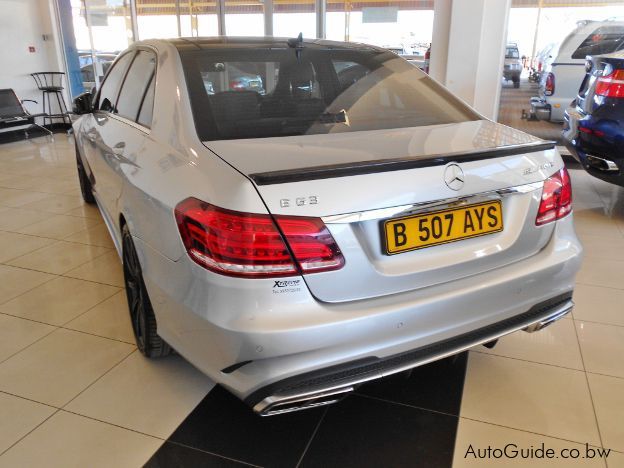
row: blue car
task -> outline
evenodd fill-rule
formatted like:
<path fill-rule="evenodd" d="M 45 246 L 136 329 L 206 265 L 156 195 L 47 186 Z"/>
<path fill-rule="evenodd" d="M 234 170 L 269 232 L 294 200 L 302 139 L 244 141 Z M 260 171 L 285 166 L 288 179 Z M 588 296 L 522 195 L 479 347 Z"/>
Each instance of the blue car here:
<path fill-rule="evenodd" d="M 624 51 L 605 55 L 587 56 L 586 74 L 576 98 L 565 112 L 563 136 L 566 146 L 585 169 L 590 174 L 605 181 L 624 186 Z"/>

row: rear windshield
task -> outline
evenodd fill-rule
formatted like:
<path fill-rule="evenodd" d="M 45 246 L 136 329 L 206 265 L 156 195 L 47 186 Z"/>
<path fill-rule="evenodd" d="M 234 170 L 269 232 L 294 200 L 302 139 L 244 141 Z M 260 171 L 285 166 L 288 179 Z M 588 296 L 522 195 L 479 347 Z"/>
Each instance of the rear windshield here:
<path fill-rule="evenodd" d="M 369 49 L 358 50 L 307 48 L 297 51 L 290 47 L 266 49 L 259 48 L 218 50 L 180 50 L 197 132 L 203 141 L 360 131 L 447 124 L 480 119 L 477 114 L 420 71 L 392 52 Z"/>
<path fill-rule="evenodd" d="M 591 33 L 580 45 L 572 55 L 572 59 L 583 59 L 588 55 L 599 55 L 611 53 L 620 50 L 624 47 L 624 26 L 616 25 L 601 26 Z"/>

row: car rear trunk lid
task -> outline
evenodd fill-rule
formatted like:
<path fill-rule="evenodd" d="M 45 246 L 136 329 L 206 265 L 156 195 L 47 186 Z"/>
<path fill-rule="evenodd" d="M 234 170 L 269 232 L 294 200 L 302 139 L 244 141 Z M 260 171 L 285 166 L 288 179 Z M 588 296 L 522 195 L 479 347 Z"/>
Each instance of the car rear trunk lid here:
<path fill-rule="evenodd" d="M 436 126 L 309 136 L 205 142 L 206 146 L 252 180 L 270 212 L 274 214 L 322 217 L 341 250 L 347 264 L 340 270 L 305 275 L 306 284 L 317 299 L 328 302 L 341 302 L 399 293 L 451 281 L 509 264 L 535 254 L 545 246 L 552 232 L 552 225 L 535 227 L 535 218 L 541 194 L 541 182 L 559 168 L 561 162 L 552 144 L 502 125 L 483 120 Z M 503 231 L 395 254 L 388 255 L 385 222 L 390 219 L 433 211 L 456 209 L 483 203 L 501 203 Z M 450 189 L 445 180 L 445 170 L 451 164 L 456 164 L 463 173 L 464 185 L 457 190 Z"/>

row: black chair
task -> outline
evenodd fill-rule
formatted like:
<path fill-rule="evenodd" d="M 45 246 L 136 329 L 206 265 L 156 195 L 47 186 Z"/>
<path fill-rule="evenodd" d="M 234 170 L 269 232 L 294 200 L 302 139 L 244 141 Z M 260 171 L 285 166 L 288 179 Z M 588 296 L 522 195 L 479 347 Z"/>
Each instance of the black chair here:
<path fill-rule="evenodd" d="M 51 136 L 52 132 L 48 129 L 37 124 L 35 120 L 36 117 L 42 117 L 46 114 L 31 114 L 23 107 L 23 102 L 28 101 L 36 103 L 36 101 L 30 100 L 26 100 L 20 101 L 15 93 L 13 89 L 0 89 L 0 130 L 10 129 L 16 127 L 29 126 L 24 131 L 27 138 L 29 136 L 27 131 L 33 127 L 41 129 Z"/>
<path fill-rule="evenodd" d="M 71 120 L 68 114 L 66 105 L 64 101 L 62 92 L 64 88 L 63 85 L 64 72 L 38 72 L 31 74 L 39 90 L 42 91 L 43 109 L 43 125 L 46 126 L 46 120 L 49 120 L 52 124 L 54 119 L 62 119 L 63 123 L 71 127 Z M 58 105 L 59 113 L 53 113 L 51 99 L 53 95 L 55 97 Z M 47 111 L 46 109 L 47 102 Z"/>

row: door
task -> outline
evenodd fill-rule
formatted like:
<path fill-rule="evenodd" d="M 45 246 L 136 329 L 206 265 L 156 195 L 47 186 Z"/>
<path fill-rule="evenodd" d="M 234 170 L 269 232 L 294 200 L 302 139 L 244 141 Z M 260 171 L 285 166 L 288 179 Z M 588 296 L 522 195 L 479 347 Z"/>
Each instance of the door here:
<path fill-rule="evenodd" d="M 137 166 L 137 156 L 144 144 L 145 135 L 149 133 L 149 123 L 144 116 L 145 112 L 141 113 L 141 106 L 148 92 L 153 92 L 152 82 L 156 67 L 156 54 L 148 50 L 140 50 L 135 54 L 129 55 L 131 59 L 123 78 L 119 85 L 119 92 L 115 95 L 106 94 L 106 85 L 109 78 L 105 81 L 100 98 L 99 111 L 94 114 L 94 127 L 98 142 L 98 153 L 96 173 L 96 180 L 98 200 L 103 206 L 111 222 L 117 225 L 119 212 L 118 203 L 123 187 L 124 171 Z"/>

